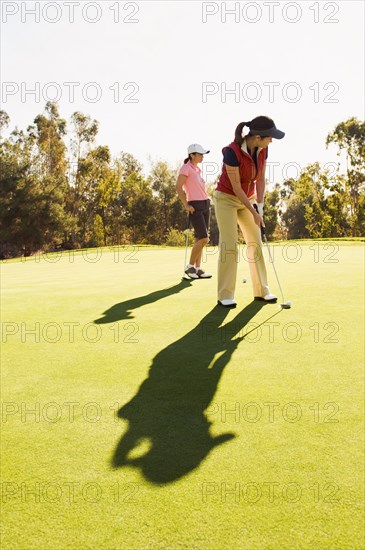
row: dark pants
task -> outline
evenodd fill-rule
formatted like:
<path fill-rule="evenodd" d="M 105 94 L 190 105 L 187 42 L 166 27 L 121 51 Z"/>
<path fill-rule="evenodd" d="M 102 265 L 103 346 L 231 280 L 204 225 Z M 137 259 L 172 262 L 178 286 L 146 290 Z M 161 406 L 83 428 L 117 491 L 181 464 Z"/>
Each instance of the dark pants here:
<path fill-rule="evenodd" d="M 194 207 L 195 210 L 193 214 L 189 214 L 189 221 L 192 225 L 194 229 L 194 234 L 195 238 L 199 240 L 208 237 L 209 224 L 210 214 L 210 199 L 205 200 L 189 201 L 188 204 Z"/>

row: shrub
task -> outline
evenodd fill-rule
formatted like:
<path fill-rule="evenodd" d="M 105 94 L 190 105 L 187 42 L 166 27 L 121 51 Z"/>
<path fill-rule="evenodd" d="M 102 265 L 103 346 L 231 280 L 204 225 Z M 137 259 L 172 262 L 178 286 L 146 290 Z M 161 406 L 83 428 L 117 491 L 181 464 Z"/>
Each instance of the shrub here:
<path fill-rule="evenodd" d="M 165 244 L 169 246 L 185 246 L 186 244 L 186 231 L 182 232 L 176 229 L 172 228 L 170 228 L 167 235 L 166 239 Z M 190 229 L 189 233 L 188 242 L 189 246 L 192 246 L 194 240 L 192 231 Z"/>

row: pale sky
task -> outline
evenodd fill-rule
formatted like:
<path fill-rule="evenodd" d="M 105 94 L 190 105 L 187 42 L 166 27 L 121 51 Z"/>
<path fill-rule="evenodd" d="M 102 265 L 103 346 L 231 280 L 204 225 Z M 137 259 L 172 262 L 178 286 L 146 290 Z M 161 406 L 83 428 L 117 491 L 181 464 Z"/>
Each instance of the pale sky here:
<path fill-rule="evenodd" d="M 122 150 L 133 154 L 144 164 L 145 172 L 149 173 L 149 158 L 166 160 L 174 166 L 182 163 L 189 143 L 200 143 L 212 152 L 205 157 L 204 172 L 208 181 L 217 174 L 221 165 L 221 149 L 232 141 L 236 124 L 265 114 L 273 118 L 278 128 L 286 132 L 285 138 L 270 145 L 268 161 L 279 164 L 270 168 L 269 180 L 281 182 L 284 176 L 295 176 L 298 168 L 319 160 L 323 164 L 337 161 L 335 147 L 325 150 L 326 135 L 336 124 L 353 116 L 364 119 L 364 5 L 363 1 L 233 2 L 204 2 L 186 1 L 90 2 L 78 1 L 1 2 L 2 52 L 2 107 L 11 117 L 10 131 L 14 128 L 25 129 L 44 108 L 46 101 L 58 95 L 60 115 L 68 121 L 73 112 L 82 111 L 101 123 L 96 145 L 108 145 L 115 156 Z M 37 96 L 26 92 L 38 88 Z"/>

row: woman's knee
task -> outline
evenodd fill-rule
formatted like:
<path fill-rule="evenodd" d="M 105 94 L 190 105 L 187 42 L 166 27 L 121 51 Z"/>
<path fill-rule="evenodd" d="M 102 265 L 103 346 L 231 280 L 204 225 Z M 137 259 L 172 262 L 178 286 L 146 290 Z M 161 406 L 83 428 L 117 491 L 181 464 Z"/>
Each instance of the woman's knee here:
<path fill-rule="evenodd" d="M 195 244 L 200 244 L 198 245 L 204 246 L 209 242 L 209 238 L 207 237 L 203 237 L 205 238 L 195 238 Z"/>

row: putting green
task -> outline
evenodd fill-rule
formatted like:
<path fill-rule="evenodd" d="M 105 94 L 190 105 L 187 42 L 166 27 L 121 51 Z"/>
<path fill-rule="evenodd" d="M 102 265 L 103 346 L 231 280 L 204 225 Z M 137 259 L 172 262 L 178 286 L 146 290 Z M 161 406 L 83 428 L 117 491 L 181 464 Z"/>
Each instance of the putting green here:
<path fill-rule="evenodd" d="M 235 311 L 216 307 L 217 249 L 209 249 L 202 266 L 213 274 L 212 280 L 181 281 L 184 249 L 134 248 L 78 252 L 2 263 L 2 548 L 7 549 L 263 549 L 361 549 L 363 542 L 363 500 L 364 252 L 363 243 L 279 243 L 272 247 L 286 300 L 293 302 L 291 310 L 280 310 L 278 306 L 253 302 L 244 247 L 240 253 Z M 272 266 L 268 265 L 271 292 L 278 292 Z"/>

